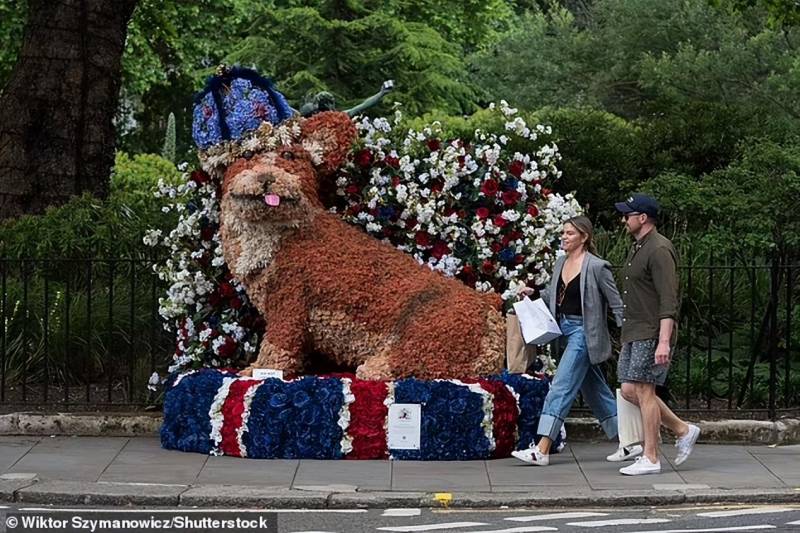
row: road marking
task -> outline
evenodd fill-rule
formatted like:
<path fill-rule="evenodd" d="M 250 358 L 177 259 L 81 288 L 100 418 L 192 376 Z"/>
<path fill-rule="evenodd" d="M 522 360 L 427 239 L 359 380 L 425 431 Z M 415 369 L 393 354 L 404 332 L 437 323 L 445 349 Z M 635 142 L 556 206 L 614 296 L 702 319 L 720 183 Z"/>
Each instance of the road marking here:
<path fill-rule="evenodd" d="M 467 527 L 483 526 L 488 525 L 487 523 L 475 522 L 453 522 L 451 523 L 445 523 L 421 525 L 409 526 L 385 527 L 380 527 L 375 529 L 382 531 L 407 532 L 443 530 Z"/>
<path fill-rule="evenodd" d="M 632 518 L 630 519 L 618 519 L 597 521 L 579 522 L 571 522 L 566 524 L 568 525 L 582 527 L 588 527 L 592 528 L 597 527 L 627 525 L 650 524 L 665 523 L 672 522 L 668 519 L 653 518 L 649 519 L 640 519 Z"/>
<path fill-rule="evenodd" d="M 418 508 L 412 508 L 408 509 L 404 508 L 390 508 L 383 511 L 382 517 L 400 517 L 417 516 L 421 515 L 421 510 Z"/>
<path fill-rule="evenodd" d="M 538 515 L 510 517 L 504 519 L 508 521 L 525 522 L 547 520 L 570 519 L 584 518 L 605 516 L 609 513 L 587 512 L 564 512 L 562 513 L 554 513 Z"/>
<path fill-rule="evenodd" d="M 368 513 L 367 509 L 270 509 L 266 508 L 262 509 L 229 509 L 195 508 L 189 509 L 185 508 L 163 509 L 165 508 L 151 509 L 130 509 L 80 508 L 54 508 L 22 507 L 17 510 L 22 511 L 70 512 L 78 512 L 89 513 L 93 512 L 102 513 L 175 513 L 263 513 L 267 512 L 274 513 L 324 513 L 347 514 L 359 514 Z"/>
<path fill-rule="evenodd" d="M 747 531 L 769 529 L 774 529 L 777 527 L 773 525 L 754 525 L 750 526 L 741 526 L 716 528 L 698 529 L 683 529 L 661 530 L 652 530 L 633 532 L 630 533 L 713 533 L 717 532 L 722 533 L 734 531 Z"/>
<path fill-rule="evenodd" d="M 787 512 L 794 511 L 797 509 L 783 508 L 746 508 L 744 509 L 739 509 L 724 511 L 698 513 L 696 516 L 712 518 L 727 517 L 745 515 L 765 514 Z"/>
<path fill-rule="evenodd" d="M 511 527 L 507 529 L 488 529 L 485 531 L 472 531 L 469 533 L 534 533 L 537 531 L 558 531 L 558 527 L 538 526 L 522 526 L 518 527 Z"/>
<path fill-rule="evenodd" d="M 797 521 L 789 522 L 788 521 L 787 525 L 800 525 L 800 520 Z"/>

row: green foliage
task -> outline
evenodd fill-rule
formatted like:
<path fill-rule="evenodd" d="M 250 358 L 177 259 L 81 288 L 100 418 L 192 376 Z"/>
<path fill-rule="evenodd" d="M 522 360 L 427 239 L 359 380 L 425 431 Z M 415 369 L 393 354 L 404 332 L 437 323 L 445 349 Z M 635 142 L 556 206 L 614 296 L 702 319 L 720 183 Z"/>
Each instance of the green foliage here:
<path fill-rule="evenodd" d="M 732 8 L 741 11 L 746 11 L 753 7 L 758 6 L 764 7 L 769 14 L 769 18 L 772 25 L 778 27 L 784 25 L 796 25 L 800 24 L 800 4 L 795 0 L 711 0 L 711 4 L 719 7 L 728 8 Z"/>
<path fill-rule="evenodd" d="M 107 200 L 96 199 L 88 194 L 75 198 L 63 206 L 49 209 L 42 215 L 28 215 L 0 224 L 0 256 L 11 258 L 89 258 L 148 257 L 150 249 L 142 243 L 142 237 L 148 229 L 174 227 L 174 215 L 161 213 L 162 202 L 153 196 L 153 191 L 160 178 L 173 183 L 180 179 L 180 174 L 171 163 L 156 155 L 142 154 L 131 157 L 124 153 L 118 153 L 115 169 L 111 182 L 111 194 Z"/>
<path fill-rule="evenodd" d="M 458 113 L 471 110 L 477 94 L 474 88 L 464 80 L 463 50 L 456 44 L 448 41 L 430 25 L 422 22 L 405 21 L 390 13 L 377 10 L 361 13 L 339 13 L 339 18 L 326 17 L 320 10 L 310 7 L 274 9 L 255 22 L 253 33 L 227 57 L 230 62 L 256 65 L 260 71 L 271 74 L 283 92 L 294 97 L 322 90 L 330 91 L 337 98 L 337 108 L 348 108 L 378 91 L 384 79 L 394 79 L 396 89 L 386 100 L 402 102 L 408 114 L 416 114 L 435 109 Z"/>
<path fill-rule="evenodd" d="M 16 60 L 18 53 L 22 43 L 22 36 L 25 19 L 27 12 L 27 1 L 23 0 L 0 0 L 0 35 L 0 90 L 6 84 Z"/>
<path fill-rule="evenodd" d="M 175 117 L 174 113 L 170 112 L 167 123 L 167 127 L 166 129 L 164 143 L 161 154 L 164 159 L 174 164 L 176 156 L 176 134 Z"/>
<path fill-rule="evenodd" d="M 734 253 L 744 258 L 757 254 L 763 256 L 775 254 L 800 257 L 800 219 L 797 215 L 797 207 L 800 203 L 800 141 L 779 144 L 769 140 L 758 139 L 743 143 L 739 148 L 739 155 L 728 167 L 705 174 L 698 178 L 676 173 L 662 174 L 647 183 L 645 188 L 654 192 L 673 216 L 684 221 L 692 231 L 696 231 L 704 246 L 724 254 Z"/>

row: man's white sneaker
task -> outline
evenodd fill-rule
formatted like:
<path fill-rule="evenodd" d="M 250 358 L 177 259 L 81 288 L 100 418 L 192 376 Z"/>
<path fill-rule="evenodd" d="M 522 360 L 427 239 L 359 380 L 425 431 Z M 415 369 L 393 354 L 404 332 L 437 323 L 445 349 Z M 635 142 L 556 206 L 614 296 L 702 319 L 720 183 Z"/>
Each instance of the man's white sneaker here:
<path fill-rule="evenodd" d="M 675 460 L 675 465 L 678 466 L 685 462 L 691 454 L 700 434 L 700 428 L 697 426 L 692 424 L 688 424 L 689 430 L 685 436 L 677 438 L 675 445 L 678 450 Z"/>
<path fill-rule="evenodd" d="M 622 462 L 627 460 L 631 460 L 643 453 L 643 447 L 640 445 L 635 445 L 631 446 L 625 447 L 620 446 L 617 451 L 610 455 L 606 457 L 606 460 L 610 462 Z"/>
<path fill-rule="evenodd" d="M 653 463 L 645 456 L 641 456 L 636 458 L 635 462 L 632 464 L 619 470 L 621 474 L 632 476 L 636 475 L 657 474 L 661 472 L 660 462 Z"/>
<path fill-rule="evenodd" d="M 512 451 L 512 456 L 526 463 L 538 466 L 549 466 L 549 455 L 541 453 L 536 445 L 535 445 L 527 449 L 515 451 Z"/>

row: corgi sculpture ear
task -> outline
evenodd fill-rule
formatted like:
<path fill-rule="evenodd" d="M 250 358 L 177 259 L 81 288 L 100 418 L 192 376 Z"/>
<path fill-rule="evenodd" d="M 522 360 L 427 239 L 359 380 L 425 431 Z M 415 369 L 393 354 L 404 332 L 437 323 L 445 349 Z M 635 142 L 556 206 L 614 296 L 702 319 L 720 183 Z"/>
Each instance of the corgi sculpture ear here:
<path fill-rule="evenodd" d="M 351 150 L 357 136 L 357 130 L 351 118 L 345 112 L 329 111 L 316 114 L 304 121 L 302 125 L 302 146 L 310 155 L 312 161 L 322 175 L 329 175 L 336 171 L 344 162 L 347 155 Z"/>

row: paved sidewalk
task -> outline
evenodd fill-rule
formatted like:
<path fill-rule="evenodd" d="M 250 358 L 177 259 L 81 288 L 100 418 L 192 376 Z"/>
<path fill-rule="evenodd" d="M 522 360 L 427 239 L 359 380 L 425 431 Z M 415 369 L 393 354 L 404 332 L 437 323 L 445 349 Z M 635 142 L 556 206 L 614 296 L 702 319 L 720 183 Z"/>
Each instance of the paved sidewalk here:
<path fill-rule="evenodd" d="M 525 465 L 514 458 L 466 462 L 261 460 L 209 456 L 164 450 L 156 437 L 28 437 L 0 436 L 0 500 L 57 504 L 130 505 L 178 505 L 284 507 L 387 507 L 452 505 L 481 507 L 546 505 L 550 506 L 675 504 L 695 501 L 800 502 L 800 445 L 787 446 L 699 444 L 691 458 L 677 470 L 671 463 L 675 448 L 665 445 L 661 476 L 622 477 L 617 471 L 620 466 L 603 460 L 613 447 L 607 443 L 573 442 L 545 468 Z"/>

